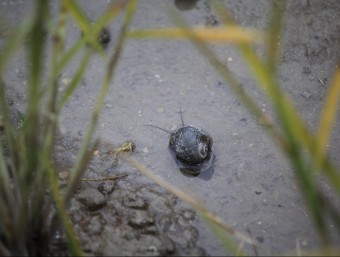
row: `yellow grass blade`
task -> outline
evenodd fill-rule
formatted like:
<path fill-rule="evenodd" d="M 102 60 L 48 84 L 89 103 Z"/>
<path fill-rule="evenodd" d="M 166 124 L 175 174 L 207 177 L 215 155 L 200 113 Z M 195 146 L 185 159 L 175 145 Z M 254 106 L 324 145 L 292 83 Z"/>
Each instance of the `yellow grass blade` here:
<path fill-rule="evenodd" d="M 154 173 L 146 167 L 138 162 L 122 154 L 120 157 L 121 158 L 132 166 L 140 171 L 140 172 L 154 181 L 159 185 L 175 195 L 179 198 L 185 202 L 189 204 L 196 210 L 200 213 L 205 220 L 209 221 L 209 225 L 213 226 L 214 230 L 217 230 L 219 234 L 223 234 L 223 238 L 227 241 L 229 248 L 232 251 L 236 249 L 235 243 L 230 239 L 236 238 L 245 243 L 252 245 L 256 244 L 254 240 L 243 234 L 235 230 L 231 227 L 224 223 L 222 219 L 207 209 L 203 203 L 189 194 L 181 190 L 175 186 L 166 181 L 159 177 L 154 175 Z M 235 255 L 241 255 L 244 253 L 242 251 L 236 252 L 236 251 L 232 253 Z"/>
<path fill-rule="evenodd" d="M 264 37 L 264 33 L 258 30 L 250 29 L 243 28 L 238 26 L 224 26 L 217 28 L 206 28 L 202 27 L 198 28 L 193 28 L 192 33 L 200 40 L 204 42 L 211 43 L 211 42 L 218 43 L 250 43 L 261 42 Z M 180 28 L 163 28 L 161 29 L 137 30 L 132 31 L 127 35 L 131 38 L 162 38 L 181 39 L 188 40 L 188 34 Z"/>
<path fill-rule="evenodd" d="M 317 136 L 317 143 L 316 156 L 315 161 L 313 166 L 315 171 L 317 171 L 320 169 L 322 161 L 324 158 L 326 145 L 328 142 L 331 131 L 332 126 L 335 120 L 336 109 L 338 104 L 339 97 L 340 91 L 340 68 L 338 67 L 334 73 L 332 82 L 327 92 L 327 96 L 322 114 L 320 118 L 319 128 Z"/>

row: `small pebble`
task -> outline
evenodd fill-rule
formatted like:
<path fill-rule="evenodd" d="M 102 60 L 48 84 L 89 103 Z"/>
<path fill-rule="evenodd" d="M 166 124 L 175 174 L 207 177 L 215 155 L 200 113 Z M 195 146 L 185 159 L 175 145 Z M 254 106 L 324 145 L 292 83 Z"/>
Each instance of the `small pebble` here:
<path fill-rule="evenodd" d="M 154 217 L 149 213 L 146 211 L 141 210 L 137 210 L 133 212 L 130 217 L 128 223 L 131 227 L 136 228 L 141 228 L 149 226 L 154 224 L 155 222 Z"/>
<path fill-rule="evenodd" d="M 264 112 L 263 112 L 261 116 L 258 118 L 258 122 L 260 125 L 271 126 L 273 125 L 273 121 L 271 116 L 268 113 Z"/>
<path fill-rule="evenodd" d="M 248 123 L 248 121 L 246 117 L 244 117 L 239 120 L 241 124 L 241 125 L 246 126 Z"/>
<path fill-rule="evenodd" d="M 301 94 L 303 97 L 309 99 L 312 95 L 313 94 L 309 91 L 305 89 Z"/>
<path fill-rule="evenodd" d="M 79 136 L 83 136 L 85 133 L 85 131 L 83 130 L 78 130 L 77 133 Z"/>
<path fill-rule="evenodd" d="M 106 200 L 103 194 L 100 193 L 97 189 L 93 188 L 87 188 L 81 192 L 78 196 L 79 201 L 83 203 L 88 209 L 93 211 L 101 208 L 106 204 Z"/>
<path fill-rule="evenodd" d="M 110 109 L 114 106 L 110 103 L 106 103 L 105 106 L 107 109 Z"/>
<path fill-rule="evenodd" d="M 144 209 L 144 210 L 148 208 L 148 204 L 147 203 L 144 199 L 140 198 L 134 194 L 133 193 L 129 193 L 125 195 L 124 202 L 124 206 L 134 209 Z"/>
<path fill-rule="evenodd" d="M 189 221 L 193 221 L 195 219 L 196 215 L 196 213 L 194 211 L 190 210 L 184 210 L 182 214 L 185 219 Z"/>
<path fill-rule="evenodd" d="M 308 244 L 308 240 L 302 240 L 301 243 L 302 246 L 307 246 Z"/>
<path fill-rule="evenodd" d="M 93 217 L 92 217 L 90 221 L 88 227 L 87 225 L 87 229 L 90 235 L 92 235 L 97 234 L 101 232 L 102 228 L 101 222 L 99 216 L 95 216 Z"/>
<path fill-rule="evenodd" d="M 99 184 L 97 188 L 98 188 L 98 191 L 102 193 L 102 194 L 106 196 L 111 194 L 114 191 L 115 185 L 114 181 L 110 181 L 108 182 L 103 182 Z"/>
<path fill-rule="evenodd" d="M 158 113 L 163 113 L 164 112 L 164 108 L 162 107 L 158 107 L 157 110 Z"/>
<path fill-rule="evenodd" d="M 70 176 L 70 172 L 68 171 L 63 171 L 58 173 L 58 178 L 61 180 L 67 180 Z"/>
<path fill-rule="evenodd" d="M 67 84 L 68 86 L 71 80 L 68 78 L 63 78 L 61 81 L 63 85 L 67 86 Z"/>
<path fill-rule="evenodd" d="M 305 66 L 304 68 L 303 66 L 303 73 L 308 74 L 312 73 L 311 72 L 311 70 L 309 66 Z"/>

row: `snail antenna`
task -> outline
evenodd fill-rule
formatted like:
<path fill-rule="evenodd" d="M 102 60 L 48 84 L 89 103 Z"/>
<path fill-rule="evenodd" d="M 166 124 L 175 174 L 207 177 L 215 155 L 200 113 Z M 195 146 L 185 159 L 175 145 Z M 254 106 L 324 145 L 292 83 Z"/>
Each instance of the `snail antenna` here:
<path fill-rule="evenodd" d="M 180 105 L 180 114 L 183 128 L 185 126 L 184 123 L 183 116 L 182 115 L 183 113 L 181 107 Z"/>
<path fill-rule="evenodd" d="M 151 124 L 147 124 L 143 126 L 148 126 L 156 128 L 161 130 L 169 134 L 171 134 L 171 131 L 167 130 L 157 126 Z"/>

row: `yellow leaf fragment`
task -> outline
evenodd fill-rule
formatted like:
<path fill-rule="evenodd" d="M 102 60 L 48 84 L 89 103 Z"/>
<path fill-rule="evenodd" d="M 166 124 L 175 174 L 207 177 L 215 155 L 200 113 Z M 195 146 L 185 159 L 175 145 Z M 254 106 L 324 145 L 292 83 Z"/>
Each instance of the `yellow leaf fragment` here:
<path fill-rule="evenodd" d="M 215 43 L 252 43 L 261 41 L 264 37 L 262 32 L 258 30 L 252 29 L 243 28 L 239 26 L 223 26 L 225 27 L 213 28 L 204 28 L 206 27 L 198 28 L 191 28 L 191 31 L 198 39 L 208 43 L 214 42 Z M 183 39 L 188 39 L 188 34 L 181 28 L 164 28 L 160 29 L 138 30 L 131 31 L 128 35 L 131 38 L 160 38 Z"/>

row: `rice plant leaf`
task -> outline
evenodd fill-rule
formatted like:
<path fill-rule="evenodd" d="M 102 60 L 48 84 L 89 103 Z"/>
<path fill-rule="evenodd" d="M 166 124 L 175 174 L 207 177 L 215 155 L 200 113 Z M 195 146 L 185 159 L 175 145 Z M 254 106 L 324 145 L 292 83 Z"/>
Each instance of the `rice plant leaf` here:
<path fill-rule="evenodd" d="M 113 18 L 117 17 L 119 13 L 123 10 L 126 5 L 127 1 L 118 2 L 113 5 L 107 9 L 104 13 L 97 21 L 92 23 L 81 10 L 81 8 L 77 5 L 75 1 L 71 0 L 66 0 L 62 2 L 71 15 L 75 20 L 79 27 L 86 42 L 88 42 L 104 59 L 106 56 L 100 44 L 97 41 L 97 36 L 102 28 L 106 26 Z"/>
<path fill-rule="evenodd" d="M 79 68 L 75 74 L 70 84 L 67 88 L 60 102 L 59 107 L 59 112 L 69 98 L 72 95 L 84 73 L 91 56 L 91 51 L 87 50 L 84 55 L 83 59 Z M 103 28 L 109 22 L 118 15 L 121 10 L 125 7 L 126 2 L 118 2 L 118 3 L 110 7 L 98 20 L 93 28 L 94 34 L 98 34 L 101 28 Z M 64 57 L 59 65 L 59 69 L 63 67 L 72 56 L 78 51 L 80 46 L 81 46 L 83 41 L 80 39 L 68 53 Z"/>
<path fill-rule="evenodd" d="M 137 6 L 137 1 L 131 0 L 127 3 L 125 18 L 121 28 L 120 35 L 118 36 L 118 40 L 115 51 L 111 57 L 107 66 L 107 70 L 94 108 L 89 126 L 82 143 L 79 154 L 77 158 L 76 164 L 72 171 L 69 186 L 67 187 L 64 199 L 66 204 L 70 199 L 75 187 L 79 181 L 84 171 L 86 166 L 84 164 L 90 160 L 90 155 L 88 155 L 93 153 L 88 150 L 92 136 L 98 122 L 100 112 L 104 104 L 105 99 L 110 86 L 111 81 L 120 56 L 122 52 L 128 29 Z"/>
<path fill-rule="evenodd" d="M 62 0 L 62 4 L 70 15 L 73 17 L 76 23 L 82 32 L 82 34 L 85 40 L 96 50 L 101 54 L 103 55 L 103 52 L 101 48 L 96 40 L 98 33 L 93 33 L 93 29 L 91 23 L 82 10 L 79 6 L 74 0 Z"/>
<path fill-rule="evenodd" d="M 19 24 L 7 38 L 4 44 L 2 45 L 0 55 L 0 71 L 2 74 L 2 71 L 6 65 L 6 64 L 10 58 L 13 54 L 23 42 L 26 37 L 32 26 L 32 19 L 25 19 L 24 21 Z"/>
<path fill-rule="evenodd" d="M 85 44 L 85 40 L 83 39 L 79 39 L 71 48 L 66 50 L 62 55 L 59 60 L 59 62 L 56 68 L 56 73 L 59 74 L 66 66 L 75 56 Z"/>
<path fill-rule="evenodd" d="M 94 33 L 99 33 L 100 30 L 115 18 L 116 18 L 121 11 L 126 7 L 127 1 L 120 1 L 122 2 L 118 2 L 109 7 L 108 8 L 97 20 L 94 25 L 93 30 Z"/>
<path fill-rule="evenodd" d="M 253 49 L 248 46 L 242 45 L 240 48 L 254 75 L 254 77 L 258 80 L 258 84 L 267 95 L 274 105 L 280 120 L 282 126 L 288 139 L 294 138 L 298 143 L 299 141 L 298 147 L 302 147 L 308 150 L 314 160 L 316 157 L 318 143 L 316 138 L 314 138 L 294 106 L 290 98 L 281 90 L 269 69 L 266 68 L 266 64 L 258 57 L 256 55 Z M 322 168 L 325 168 L 325 174 L 336 189 L 340 192 L 340 175 L 334 167 L 331 161 L 324 157 L 322 164 Z"/>
<path fill-rule="evenodd" d="M 70 221 L 67 211 L 66 206 L 64 203 L 63 199 L 60 194 L 58 187 L 58 181 L 55 170 L 49 170 L 48 175 L 49 173 L 49 182 L 51 186 L 51 191 L 55 204 L 59 219 L 60 219 L 64 227 L 67 239 L 67 243 L 71 254 L 73 256 L 84 256 L 84 254 L 82 250 L 81 249 L 80 243 L 71 225 L 69 219 Z"/>
<path fill-rule="evenodd" d="M 307 148 L 309 152 L 314 157 L 316 147 L 317 143 L 311 134 L 289 98 L 280 88 L 275 78 L 275 70 L 269 66 L 274 60 L 269 60 L 267 65 L 255 52 L 249 44 L 238 45 L 238 46 L 258 82 L 258 84 L 267 95 L 273 104 L 276 110 L 288 144 L 285 151 L 292 163 L 300 180 L 302 191 L 307 201 L 310 210 L 322 240 L 326 245 L 329 240 L 325 218 L 325 209 L 319 206 L 324 202 L 320 200 L 322 193 L 317 191 L 316 182 L 309 165 L 303 157 L 302 151 Z M 339 175 L 333 168 L 326 172 L 328 177 L 335 187 L 339 191 Z M 327 208 L 328 212 L 332 208 Z M 330 164 L 329 159 L 326 163 Z M 333 182 L 334 178 L 337 182 Z"/>
<path fill-rule="evenodd" d="M 325 157 L 325 152 L 326 146 L 329 140 L 329 137 L 331 133 L 332 126 L 335 121 L 336 114 L 340 93 L 340 69 L 339 67 L 335 70 L 332 81 L 328 90 L 327 89 L 327 94 L 322 114 L 320 118 L 319 127 L 317 135 L 317 143 L 316 156 L 313 168 L 317 171 L 319 170 L 322 162 Z"/>
<path fill-rule="evenodd" d="M 42 68 L 44 58 L 43 58 L 45 42 L 46 32 L 46 28 L 44 25 L 47 20 L 47 4 L 44 0 L 40 0 L 36 2 L 36 12 L 35 12 L 33 25 L 28 39 L 29 45 L 29 60 L 31 64 L 30 67 L 30 72 L 29 74 L 30 78 L 29 97 L 33 97 L 36 100 L 39 85 L 41 77 Z"/>
<path fill-rule="evenodd" d="M 6 141 L 9 152 L 10 157 L 13 161 L 18 160 L 14 157 L 16 156 L 15 146 L 16 148 L 15 139 L 15 135 L 14 128 L 11 121 L 10 116 L 9 108 L 7 100 L 5 93 L 5 84 L 2 75 L 1 71 L 0 74 L 0 113 L 2 117 L 4 128 L 5 133 L 7 142 Z"/>
<path fill-rule="evenodd" d="M 64 106 L 67 101 L 72 95 L 76 89 L 79 84 L 80 81 L 83 76 L 84 73 L 90 60 L 92 55 L 92 51 L 86 51 L 79 67 L 73 77 L 70 83 L 67 87 L 59 103 L 58 108 L 58 114 Z"/>
<path fill-rule="evenodd" d="M 28 57 L 28 61 L 31 65 L 29 71 L 28 103 L 27 114 L 29 121 L 27 124 L 27 147 L 31 151 L 27 151 L 28 157 L 27 155 L 28 164 L 26 177 L 31 180 L 38 162 L 39 142 L 38 138 L 39 130 L 37 127 L 40 121 L 40 91 L 42 77 L 44 57 L 46 30 L 45 25 L 47 21 L 48 9 L 48 2 L 40 0 L 36 2 L 36 6 L 33 24 L 28 41 L 29 42 L 28 46 L 29 52 Z M 30 181 L 26 182 L 30 184 Z"/>
<path fill-rule="evenodd" d="M 204 42 L 213 43 L 247 43 L 260 42 L 264 39 L 264 35 L 261 31 L 252 29 L 248 29 L 237 26 L 225 26 L 217 28 L 193 28 L 191 31 L 198 39 Z M 187 39 L 187 33 L 180 28 L 164 28 L 160 29 L 136 30 L 130 32 L 128 36 L 131 38 L 159 38 L 182 39 Z"/>
<path fill-rule="evenodd" d="M 280 39 L 283 27 L 283 22 L 284 12 L 286 1 L 271 1 L 272 8 L 271 12 L 271 16 L 268 22 L 267 35 L 266 39 L 267 63 L 268 69 L 271 69 L 274 74 L 276 73 L 277 60 L 279 55 L 280 45 Z"/>
<path fill-rule="evenodd" d="M 309 133 L 306 133 L 307 130 L 304 123 L 298 114 L 297 110 L 296 110 L 288 96 L 281 90 L 277 83 L 271 70 L 267 68 L 266 64 L 255 52 L 249 45 L 243 45 L 239 47 L 242 54 L 254 76 L 258 82 L 259 87 L 266 93 L 268 97 L 274 105 L 279 116 L 283 126 L 288 130 L 287 133 L 290 133 L 306 143 L 303 145 L 311 145 Z"/>
<path fill-rule="evenodd" d="M 62 3 L 75 20 L 78 25 L 83 32 L 84 30 L 84 33 L 88 33 L 90 31 L 91 25 L 86 16 L 78 5 L 74 0 L 62 0 Z"/>
<path fill-rule="evenodd" d="M 0 144 L 0 207 L 1 205 L 0 212 L 0 218 L 1 216 L 0 225 L 0 231 L 4 234 L 5 238 L 10 238 L 9 234 L 11 233 L 9 224 L 12 217 L 10 212 L 14 209 L 15 203 L 15 202 L 11 188 L 10 189 L 11 184 L 9 176 L 9 172 L 5 164 L 5 161 L 2 150 L 2 146 Z"/>

